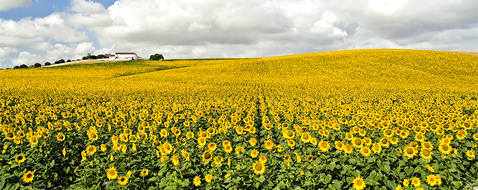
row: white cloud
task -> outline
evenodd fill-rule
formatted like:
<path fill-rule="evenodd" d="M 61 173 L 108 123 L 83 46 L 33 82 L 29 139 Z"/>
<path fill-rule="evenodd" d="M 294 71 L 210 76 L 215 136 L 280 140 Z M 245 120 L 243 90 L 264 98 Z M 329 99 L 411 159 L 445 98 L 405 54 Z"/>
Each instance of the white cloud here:
<path fill-rule="evenodd" d="M 40 61 L 38 60 L 42 57 L 39 55 L 34 54 L 27 52 L 21 52 L 17 58 L 12 60 L 12 65 L 14 65 L 18 66 L 23 64 L 28 65 L 32 65 Z"/>
<path fill-rule="evenodd" d="M 0 57 L 6 57 L 11 55 L 16 52 L 17 52 L 17 49 L 9 47 L 0 47 Z"/>
<path fill-rule="evenodd" d="M 60 42 L 73 43 L 87 41 L 88 37 L 82 32 L 74 29 L 65 24 L 65 21 L 60 14 L 54 13 L 50 15 L 42 18 L 37 18 L 33 19 L 29 18 L 25 18 L 18 21 L 0 19 L 0 37 L 0 46 L 19 47 L 29 47 L 32 43 L 53 40 Z"/>
<path fill-rule="evenodd" d="M 41 56 L 41 59 L 52 61 L 61 58 L 76 58 L 90 52 L 96 54 L 113 53 L 117 51 L 134 51 L 145 58 L 154 53 L 162 53 L 168 58 L 215 57 L 259 57 L 356 48 L 395 48 L 457 50 L 475 50 L 478 43 L 478 14 L 476 10 L 478 0 L 446 0 L 437 2 L 432 0 L 415 1 L 409 0 L 378 0 L 360 1 L 352 0 L 332 1 L 297 0 L 251 1 L 233 0 L 229 1 L 219 0 L 121 0 L 106 8 L 102 4 L 89 0 L 71 0 L 71 6 L 66 12 L 56 12 L 41 18 L 27 18 L 17 21 L 0 19 L 0 48 L 9 47 L 19 51 L 31 51 Z M 16 52 L 10 52 L 8 60 L 18 59 L 11 56 Z M 0 62 L 5 63 L 5 58 Z"/>
<path fill-rule="evenodd" d="M 27 7 L 32 5 L 32 0 L 2 0 L 0 3 L 0 11 L 4 11 L 20 7 Z"/>
<path fill-rule="evenodd" d="M 71 0 L 71 6 L 70 10 L 76 12 L 81 13 L 96 14 L 103 13 L 105 10 L 104 6 L 101 4 L 96 2 L 84 0 Z"/>

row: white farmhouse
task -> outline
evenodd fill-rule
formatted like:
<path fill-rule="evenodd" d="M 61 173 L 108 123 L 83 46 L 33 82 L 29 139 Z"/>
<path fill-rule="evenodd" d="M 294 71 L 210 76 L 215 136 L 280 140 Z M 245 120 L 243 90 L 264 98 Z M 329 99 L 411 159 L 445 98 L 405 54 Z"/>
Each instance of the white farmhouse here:
<path fill-rule="evenodd" d="M 138 59 L 139 56 L 136 53 L 132 52 L 116 52 L 115 57 L 115 59 L 128 60 L 133 60 Z"/>
<path fill-rule="evenodd" d="M 101 60 L 133 60 L 142 59 L 136 53 L 132 52 L 117 52 L 114 54 L 105 54 L 105 58 L 103 59 L 98 59 Z"/>

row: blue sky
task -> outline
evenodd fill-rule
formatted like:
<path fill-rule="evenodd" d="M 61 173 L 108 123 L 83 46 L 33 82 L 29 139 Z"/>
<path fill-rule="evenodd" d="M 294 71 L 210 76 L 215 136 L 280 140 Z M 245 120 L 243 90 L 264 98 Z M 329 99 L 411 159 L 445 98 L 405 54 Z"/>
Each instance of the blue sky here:
<path fill-rule="evenodd" d="M 167 58 L 248 57 L 263 57 L 351 49 L 391 48 L 398 49 L 450 50 L 478 51 L 478 1 L 474 0 L 362 0 L 323 0 L 319 1 L 303 0 L 276 0 L 272 1 L 256 0 L 116 0 L 0 0 L 0 68 L 11 68 L 16 65 L 52 62 L 61 59 L 77 59 L 89 53 L 96 54 L 114 53 L 121 51 L 135 52 L 139 55 L 146 58 L 155 53 L 161 53 Z"/>
<path fill-rule="evenodd" d="M 13 20 L 17 21 L 26 17 L 44 17 L 49 15 L 54 12 L 59 12 L 68 10 L 70 6 L 70 1 L 66 0 L 33 0 L 30 6 L 16 8 L 1 12 L 0 13 L 0 18 Z M 112 5 L 117 0 L 100 0 L 95 2 L 101 3 L 104 7 L 108 7 Z"/>

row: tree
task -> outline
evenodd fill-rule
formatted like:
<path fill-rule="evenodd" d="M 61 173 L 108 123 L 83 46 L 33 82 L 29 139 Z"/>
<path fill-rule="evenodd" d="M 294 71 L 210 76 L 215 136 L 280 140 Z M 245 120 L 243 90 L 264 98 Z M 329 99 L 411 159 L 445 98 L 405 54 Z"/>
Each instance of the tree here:
<path fill-rule="evenodd" d="M 20 68 L 28 68 L 28 66 L 24 64 L 20 65 Z"/>
<path fill-rule="evenodd" d="M 41 64 L 40 63 L 36 63 L 35 62 L 34 67 L 41 67 Z"/>
<path fill-rule="evenodd" d="M 21 66 L 15 66 L 12 68 L 17 69 L 21 68 L 19 67 Z"/>
<path fill-rule="evenodd" d="M 44 65 L 47 66 L 51 65 L 51 63 L 49 62 L 45 62 Z"/>
<path fill-rule="evenodd" d="M 54 62 L 54 64 L 65 63 L 65 60 L 64 59 L 60 59 L 60 60 Z"/>
<path fill-rule="evenodd" d="M 160 61 L 164 60 L 164 58 L 162 54 L 153 54 L 155 55 L 150 55 L 150 60 L 162 60 Z"/>
<path fill-rule="evenodd" d="M 101 54 L 100 54 L 96 57 L 99 59 L 104 59 L 105 57 L 105 55 Z"/>

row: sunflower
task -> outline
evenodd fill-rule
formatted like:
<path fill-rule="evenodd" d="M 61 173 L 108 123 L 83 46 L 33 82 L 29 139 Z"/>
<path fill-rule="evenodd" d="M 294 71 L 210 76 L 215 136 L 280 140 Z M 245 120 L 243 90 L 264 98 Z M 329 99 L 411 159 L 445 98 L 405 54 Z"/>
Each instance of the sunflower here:
<path fill-rule="evenodd" d="M 421 182 L 419 178 L 415 177 L 416 178 L 412 178 L 412 182 L 411 182 L 413 186 L 418 187 L 421 185 Z"/>
<path fill-rule="evenodd" d="M 118 178 L 118 183 L 123 186 L 126 186 L 128 182 L 128 177 L 124 176 L 122 176 Z"/>
<path fill-rule="evenodd" d="M 295 141 L 291 139 L 292 140 L 287 140 L 287 145 L 290 147 L 294 147 L 296 143 L 295 142 Z"/>
<path fill-rule="evenodd" d="M 27 172 L 23 174 L 23 181 L 26 183 L 32 182 L 34 177 L 34 173 L 30 171 L 27 171 Z"/>
<path fill-rule="evenodd" d="M 96 146 L 92 145 L 89 145 L 86 149 L 87 154 L 89 155 L 93 155 L 96 151 Z"/>
<path fill-rule="evenodd" d="M 17 155 L 15 158 L 15 160 L 17 163 L 21 163 L 25 161 L 25 156 L 23 154 L 19 154 L 21 155 Z"/>
<path fill-rule="evenodd" d="M 103 152 L 106 151 L 107 148 L 105 144 L 101 144 L 100 146 L 100 150 Z"/>
<path fill-rule="evenodd" d="M 255 174 L 260 175 L 264 173 L 266 168 L 264 164 L 265 163 L 259 162 L 257 162 L 253 164 L 253 169 Z"/>
<path fill-rule="evenodd" d="M 336 149 L 339 150 L 343 150 L 344 148 L 344 144 L 340 141 L 335 141 L 334 144 Z"/>
<path fill-rule="evenodd" d="M 147 176 L 148 176 L 149 172 L 149 170 L 147 169 L 143 169 L 140 174 L 140 176 L 144 177 Z"/>
<path fill-rule="evenodd" d="M 344 150 L 344 152 L 348 154 L 353 152 L 353 147 L 350 145 L 345 145 Z"/>
<path fill-rule="evenodd" d="M 360 151 L 362 155 L 366 157 L 370 156 L 371 152 L 370 148 L 368 147 L 362 147 Z"/>
<path fill-rule="evenodd" d="M 216 143 L 209 143 L 208 146 L 209 151 L 214 152 L 212 151 L 216 150 L 217 146 Z"/>
<path fill-rule="evenodd" d="M 175 155 L 173 155 L 171 159 L 173 163 L 174 167 L 175 166 L 179 164 L 179 158 Z"/>
<path fill-rule="evenodd" d="M 30 137 L 29 141 L 32 146 L 36 146 L 38 144 L 38 140 L 36 136 L 31 136 L 33 137 Z"/>
<path fill-rule="evenodd" d="M 309 155 L 307 158 L 308 163 L 309 162 L 312 162 L 314 160 L 314 156 L 313 155 Z"/>
<path fill-rule="evenodd" d="M 295 132 L 294 132 L 291 130 L 285 130 L 283 133 L 283 137 L 287 139 L 293 139 L 295 136 Z"/>
<path fill-rule="evenodd" d="M 363 145 L 363 141 L 359 138 L 354 138 L 352 141 L 352 145 L 355 147 L 361 148 Z"/>
<path fill-rule="evenodd" d="M 381 144 L 375 143 L 374 143 L 372 147 L 372 151 L 376 154 L 380 154 L 382 150 L 381 146 L 379 145 Z"/>
<path fill-rule="evenodd" d="M 432 143 L 427 141 L 428 142 L 423 142 L 421 146 L 423 147 L 421 148 L 427 148 L 425 149 L 433 150 L 434 147 L 433 147 Z"/>
<path fill-rule="evenodd" d="M 209 174 L 208 173 L 205 177 L 205 181 L 208 183 L 210 183 L 212 179 L 212 176 Z"/>
<path fill-rule="evenodd" d="M 107 170 L 107 178 L 111 180 L 111 179 L 115 179 L 117 176 L 117 172 L 115 167 L 114 166 L 110 168 Z"/>
<path fill-rule="evenodd" d="M 267 150 L 271 150 L 274 146 L 274 142 L 272 140 L 269 140 L 265 141 L 265 147 Z"/>
<path fill-rule="evenodd" d="M 265 156 L 261 156 L 260 155 L 259 160 L 261 163 L 266 163 L 267 159 Z"/>
<path fill-rule="evenodd" d="M 360 129 L 358 133 L 359 133 L 360 136 L 365 136 L 367 132 L 365 131 L 367 130 Z"/>
<path fill-rule="evenodd" d="M 251 138 L 249 141 L 249 142 L 251 146 L 255 146 L 257 144 L 257 140 L 255 138 Z"/>
<path fill-rule="evenodd" d="M 389 140 L 387 138 L 383 138 L 379 141 L 381 146 L 384 147 L 388 147 L 389 145 Z"/>
<path fill-rule="evenodd" d="M 258 151 L 254 149 L 254 150 L 251 151 L 251 157 L 254 158 L 258 156 L 259 152 L 260 151 Z"/>
<path fill-rule="evenodd" d="M 65 158 L 66 154 L 66 149 L 64 148 L 63 147 L 62 152 L 62 153 Z"/>
<path fill-rule="evenodd" d="M 365 182 L 364 181 L 361 177 L 357 177 L 353 180 L 352 184 L 353 182 L 353 187 L 358 190 L 361 190 L 365 188 L 366 186 Z"/>
<path fill-rule="evenodd" d="M 319 142 L 319 147 L 322 152 L 327 152 L 329 150 L 330 146 L 328 142 L 326 141 L 321 140 L 320 144 Z"/>
<path fill-rule="evenodd" d="M 414 148 L 413 147 L 409 147 L 407 146 L 405 147 L 404 148 L 404 156 L 406 156 L 411 159 L 412 158 L 414 157 L 416 153 Z"/>
<path fill-rule="evenodd" d="M 198 144 L 202 147 L 206 145 L 206 138 L 204 137 L 199 137 L 197 140 Z"/>
<path fill-rule="evenodd" d="M 415 135 L 415 140 L 419 142 L 424 142 L 425 138 L 425 136 L 420 133 L 419 133 Z"/>
<path fill-rule="evenodd" d="M 223 147 L 231 146 L 231 145 L 230 141 L 226 140 L 222 142 Z"/>
<path fill-rule="evenodd" d="M 440 152 L 442 152 L 444 154 L 450 154 L 453 149 L 450 145 L 446 144 L 440 144 L 439 147 Z"/>
<path fill-rule="evenodd" d="M 201 184 L 201 178 L 199 176 L 195 176 L 195 177 L 193 181 L 194 185 L 196 186 L 200 186 Z"/>
<path fill-rule="evenodd" d="M 466 154 L 469 158 L 474 159 L 475 157 L 475 155 L 473 151 L 471 150 L 470 150 L 466 152 Z"/>
<path fill-rule="evenodd" d="M 427 160 L 430 160 L 432 157 L 433 151 L 432 153 L 429 149 L 423 148 L 422 148 L 420 153 L 421 157 Z"/>
<path fill-rule="evenodd" d="M 407 130 L 402 130 L 400 133 L 400 137 L 403 139 L 407 138 L 409 134 L 409 131 Z"/>
<path fill-rule="evenodd" d="M 169 136 L 169 132 L 165 129 L 161 129 L 160 134 L 161 137 L 165 137 Z"/>
<path fill-rule="evenodd" d="M 395 189 L 396 190 L 403 190 L 403 187 L 401 185 L 397 185 Z"/>
<path fill-rule="evenodd" d="M 434 175 L 428 175 L 427 178 L 427 182 L 430 186 L 434 186 L 437 185 L 438 181 L 436 176 Z"/>
<path fill-rule="evenodd" d="M 208 162 L 212 160 L 213 159 L 213 155 L 210 151 L 206 151 L 204 152 L 202 157 L 204 162 Z"/>
<path fill-rule="evenodd" d="M 306 143 L 309 142 L 311 137 L 309 132 L 306 132 L 302 133 L 301 137 L 301 141 Z"/>
<path fill-rule="evenodd" d="M 387 129 L 383 131 L 384 136 L 388 138 L 392 137 L 394 134 L 394 133 L 391 129 Z"/>
<path fill-rule="evenodd" d="M 394 145 L 398 144 L 399 140 L 397 137 L 393 137 L 391 138 L 390 139 L 390 143 Z"/>
<path fill-rule="evenodd" d="M 473 135 L 473 139 L 476 141 L 478 141 L 478 133 L 476 133 Z"/>
<path fill-rule="evenodd" d="M 354 137 L 352 133 L 346 133 L 346 135 L 345 135 L 347 140 L 351 141 L 351 139 L 352 141 Z"/>
<path fill-rule="evenodd" d="M 237 155 L 241 155 L 244 151 L 244 148 L 241 146 L 239 146 L 235 148 L 235 152 Z"/>
<path fill-rule="evenodd" d="M 194 138 L 194 133 L 192 132 L 187 132 L 186 134 L 186 138 L 189 139 Z"/>
<path fill-rule="evenodd" d="M 62 133 L 58 133 L 56 137 L 58 141 L 62 142 L 63 141 L 65 140 L 65 135 Z"/>
<path fill-rule="evenodd" d="M 403 184 L 405 187 L 408 187 L 410 183 L 411 182 L 407 179 L 404 179 Z"/>

